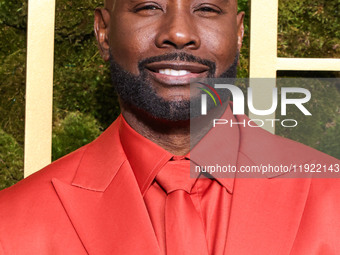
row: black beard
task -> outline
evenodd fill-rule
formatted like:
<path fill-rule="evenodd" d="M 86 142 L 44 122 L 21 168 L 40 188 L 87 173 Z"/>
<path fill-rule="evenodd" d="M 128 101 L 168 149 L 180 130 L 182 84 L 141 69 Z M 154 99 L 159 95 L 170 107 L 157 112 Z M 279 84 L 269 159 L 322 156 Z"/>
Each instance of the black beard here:
<path fill-rule="evenodd" d="M 146 65 L 153 62 L 179 60 L 183 61 L 200 63 L 209 67 L 208 75 L 207 78 L 228 78 L 234 80 L 236 77 L 239 54 L 237 54 L 232 65 L 218 77 L 215 77 L 216 65 L 214 62 L 196 57 L 186 53 L 173 53 L 145 59 L 139 62 L 138 66 L 140 74 L 138 75 L 134 75 L 123 69 L 113 58 L 110 54 L 110 61 L 111 77 L 116 91 L 122 103 L 128 107 L 140 110 L 147 114 L 152 118 L 170 121 L 174 122 L 188 120 L 199 115 L 200 113 L 200 97 L 195 98 L 191 98 L 191 100 L 173 101 L 167 101 L 158 96 L 150 84 L 150 82 L 147 76 Z M 230 92 L 227 90 L 217 90 L 223 102 L 227 102 L 230 97 Z M 212 102 L 208 103 L 208 110 L 213 107 Z M 190 107 L 191 103 L 194 107 Z"/>

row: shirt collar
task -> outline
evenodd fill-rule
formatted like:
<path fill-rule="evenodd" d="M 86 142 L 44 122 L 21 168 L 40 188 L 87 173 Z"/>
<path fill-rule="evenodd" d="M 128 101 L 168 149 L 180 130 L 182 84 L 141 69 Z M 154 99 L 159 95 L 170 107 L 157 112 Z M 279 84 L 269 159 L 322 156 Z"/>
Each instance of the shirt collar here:
<path fill-rule="evenodd" d="M 122 121 L 120 123 L 119 132 L 122 146 L 135 176 L 142 194 L 144 196 L 149 187 L 153 181 L 155 177 L 159 171 L 173 156 L 172 154 L 164 149 L 158 145 L 149 140 L 138 133 L 127 123 L 123 116 L 121 116 Z"/>
<path fill-rule="evenodd" d="M 237 161 L 239 152 L 240 136 L 239 125 L 243 125 L 242 123 L 238 123 L 236 118 L 232 115 L 232 104 L 229 105 L 223 114 L 220 118 L 221 120 L 229 122 L 224 125 L 218 125 L 210 130 L 190 152 L 190 158 L 197 166 L 210 167 L 230 167 L 229 169 L 237 167 Z M 231 193 L 233 192 L 234 184 L 235 172 L 225 172 L 221 171 L 219 172 L 211 173 L 212 176 Z"/>
<path fill-rule="evenodd" d="M 132 128 L 126 121 L 122 115 L 119 130 L 121 143 L 125 153 L 133 171 L 142 194 L 144 196 L 156 176 L 162 167 L 171 159 L 178 160 L 186 158 L 191 160 L 195 164 L 199 166 L 209 165 L 236 165 L 239 143 L 239 132 L 238 127 L 229 128 L 227 132 L 225 128 L 218 127 L 211 130 L 208 133 L 192 151 L 183 157 L 175 156 L 161 147 L 141 135 Z M 213 173 L 212 176 L 231 193 L 233 192 L 234 180 L 234 174 L 230 175 L 224 175 Z M 230 110 L 230 106 L 221 118 L 227 118 L 235 120 Z"/>

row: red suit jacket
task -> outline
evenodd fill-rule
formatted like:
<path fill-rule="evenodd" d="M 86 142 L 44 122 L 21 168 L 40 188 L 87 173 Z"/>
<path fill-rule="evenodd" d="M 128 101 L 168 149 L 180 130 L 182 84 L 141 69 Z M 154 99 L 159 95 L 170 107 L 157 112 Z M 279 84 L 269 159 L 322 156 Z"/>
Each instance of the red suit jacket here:
<path fill-rule="evenodd" d="M 95 141 L 48 166 L 44 169 L 10 188 L 0 192 L 0 254 L 15 255 L 61 254 L 84 255 L 110 255 L 114 254 L 131 255 L 159 255 L 160 251 L 144 202 L 134 175 L 120 143 L 118 131 L 119 118 Z M 272 175 L 267 178 L 255 179 L 236 178 L 235 183 L 225 253 L 231 255 L 340 255 L 340 179 L 288 178 Z M 240 143 L 238 165 L 257 165 L 281 162 L 282 164 L 315 162 L 323 164 L 340 164 L 337 160 L 315 150 L 295 142 L 271 134 L 259 128 L 240 127 Z M 248 120 L 246 116 L 239 116 L 237 121 Z"/>

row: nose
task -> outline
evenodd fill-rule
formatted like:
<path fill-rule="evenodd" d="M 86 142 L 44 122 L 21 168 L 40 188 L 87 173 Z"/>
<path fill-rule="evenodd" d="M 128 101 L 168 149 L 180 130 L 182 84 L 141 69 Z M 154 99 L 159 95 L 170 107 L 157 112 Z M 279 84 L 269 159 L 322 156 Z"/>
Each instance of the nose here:
<path fill-rule="evenodd" d="M 156 46 L 159 48 L 173 48 L 181 50 L 186 48 L 194 50 L 199 48 L 201 43 L 199 35 L 197 34 L 197 30 L 194 24 L 194 19 L 190 17 L 190 13 L 178 12 L 176 13 L 169 13 L 165 14 L 161 25 L 158 33 L 156 37 Z"/>

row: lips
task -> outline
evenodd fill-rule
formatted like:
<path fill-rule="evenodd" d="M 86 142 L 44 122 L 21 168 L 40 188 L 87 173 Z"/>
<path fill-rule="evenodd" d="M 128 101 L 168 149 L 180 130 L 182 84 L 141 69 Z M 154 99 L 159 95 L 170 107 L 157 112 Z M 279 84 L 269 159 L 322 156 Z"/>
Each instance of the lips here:
<path fill-rule="evenodd" d="M 209 71 L 209 67 L 205 65 L 197 63 L 184 62 L 178 61 L 174 62 L 174 61 L 169 62 L 165 61 L 163 62 L 154 62 L 145 66 L 149 72 L 151 76 L 159 82 L 166 85 L 183 85 L 190 84 L 190 80 L 194 78 L 200 78 L 207 77 L 208 71 Z"/>

